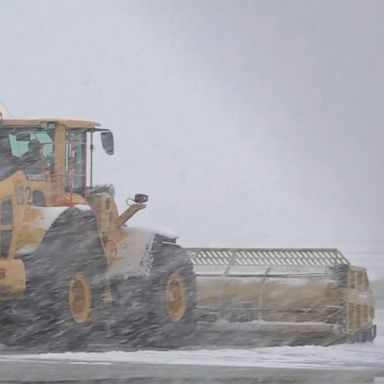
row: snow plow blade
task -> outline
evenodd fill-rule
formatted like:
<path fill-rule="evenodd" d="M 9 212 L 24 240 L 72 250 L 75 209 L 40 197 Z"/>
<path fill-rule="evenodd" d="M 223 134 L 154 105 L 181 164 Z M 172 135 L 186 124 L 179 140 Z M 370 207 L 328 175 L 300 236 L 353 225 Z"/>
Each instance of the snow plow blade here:
<path fill-rule="evenodd" d="M 366 269 L 360 267 L 352 266 L 342 253 L 336 249 L 302 249 L 188 248 L 187 253 L 192 261 L 197 280 L 197 310 L 198 328 L 194 343 L 216 345 L 247 345 L 256 346 L 279 345 L 299 345 L 310 344 L 327 345 L 344 342 L 370 342 L 376 337 L 376 327 L 373 323 L 375 302 L 370 288 Z"/>

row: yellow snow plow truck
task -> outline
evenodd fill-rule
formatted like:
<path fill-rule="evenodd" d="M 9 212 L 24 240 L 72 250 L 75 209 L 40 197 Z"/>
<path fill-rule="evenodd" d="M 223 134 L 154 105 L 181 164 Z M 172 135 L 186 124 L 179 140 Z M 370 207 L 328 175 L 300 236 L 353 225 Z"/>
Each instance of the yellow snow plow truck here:
<path fill-rule="evenodd" d="M 0 304 L 1 344 L 55 350 L 89 349 L 98 343 L 118 342 L 122 345 L 164 348 L 186 345 L 223 344 L 300 344 L 307 343 L 328 344 L 345 341 L 371 341 L 375 338 L 374 303 L 365 269 L 354 267 L 335 249 L 183 249 L 173 236 L 130 227 L 126 223 L 137 212 L 146 207 L 147 195 L 136 194 L 124 212 L 118 213 L 112 185 L 93 185 L 93 156 L 95 135 L 100 135 L 102 145 L 107 154 L 114 154 L 113 134 L 92 121 L 53 119 L 0 119 Z"/>

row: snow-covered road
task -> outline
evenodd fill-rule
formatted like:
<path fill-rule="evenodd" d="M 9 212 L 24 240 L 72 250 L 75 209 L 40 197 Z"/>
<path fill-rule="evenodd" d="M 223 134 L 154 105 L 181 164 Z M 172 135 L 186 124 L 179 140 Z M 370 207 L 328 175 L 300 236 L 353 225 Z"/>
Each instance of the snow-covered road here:
<path fill-rule="evenodd" d="M 33 355 L 4 355 L 0 357 L 0 362 L 12 360 L 19 361 L 61 361 L 75 364 L 98 363 L 106 364 L 123 363 L 129 363 L 175 365 L 214 366 L 286 368 L 299 369 L 329 369 L 336 370 L 341 369 L 382 371 L 384 376 L 384 336 L 379 336 L 373 344 L 345 344 L 326 347 L 321 346 L 281 347 L 273 347 L 249 349 L 208 349 L 163 351 L 145 350 L 128 352 L 124 351 L 115 351 L 92 353 L 71 353 L 57 354 L 53 353 Z"/>
<path fill-rule="evenodd" d="M 288 378 L 300 378 L 300 382 L 322 383 L 337 382 L 371 382 L 375 377 L 378 384 L 384 377 L 384 335 L 380 326 L 379 333 L 374 344 L 348 344 L 325 347 L 320 346 L 284 347 L 274 347 L 251 349 L 206 349 L 163 351 L 144 350 L 127 352 L 113 351 L 96 353 L 32 354 L 4 354 L 0 356 L 0 382 L 4 380 L 53 381 L 72 381 L 110 379 L 147 378 L 163 380 L 168 379 L 187 379 L 200 384 L 213 377 L 221 384 L 220 377 L 247 380 L 261 378 L 274 382 L 283 382 Z M 384 310 L 380 310 L 377 315 L 380 322 L 384 319 Z"/>
<path fill-rule="evenodd" d="M 326 347 L 311 346 L 297 347 L 277 347 L 254 349 L 186 350 L 178 351 L 143 351 L 129 352 L 113 351 L 101 353 L 76 353 L 28 355 L 1 355 L 0 360 L 0 381 L 33 382 L 99 382 L 99 380 L 124 380 L 129 383 L 139 379 L 149 383 L 161 382 L 190 383 L 220 383 L 234 382 L 241 379 L 241 383 L 269 382 L 280 383 L 290 382 L 311 383 L 361 383 L 372 382 L 379 383 L 384 377 L 384 339 L 380 337 L 374 345 L 355 344 Z"/>

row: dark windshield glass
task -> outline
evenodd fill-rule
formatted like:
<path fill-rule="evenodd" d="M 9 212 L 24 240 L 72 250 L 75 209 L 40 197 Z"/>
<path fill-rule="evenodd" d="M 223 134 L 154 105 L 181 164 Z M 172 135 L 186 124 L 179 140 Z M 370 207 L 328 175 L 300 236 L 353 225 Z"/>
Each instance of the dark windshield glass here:
<path fill-rule="evenodd" d="M 47 171 L 52 170 L 53 162 L 53 131 L 47 131 L 39 128 L 29 127 L 23 128 L 21 127 L 12 129 L 2 128 L 0 131 L 0 179 L 5 177 L 19 169 L 24 170 L 26 174 L 44 175 Z"/>

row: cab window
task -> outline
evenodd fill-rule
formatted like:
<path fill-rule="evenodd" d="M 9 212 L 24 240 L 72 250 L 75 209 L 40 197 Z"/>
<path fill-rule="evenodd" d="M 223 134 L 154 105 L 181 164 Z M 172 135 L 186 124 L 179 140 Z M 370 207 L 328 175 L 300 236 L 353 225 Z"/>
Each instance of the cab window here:
<path fill-rule="evenodd" d="M 46 131 L 40 131 L 36 129 L 30 129 L 26 130 L 22 129 L 13 130 L 9 135 L 9 140 L 12 156 L 18 159 L 19 164 L 23 169 L 29 173 L 43 173 L 49 170 L 53 170 L 53 131 L 50 132 Z"/>
<path fill-rule="evenodd" d="M 76 193 L 85 196 L 86 184 L 86 132 L 78 129 L 67 130 L 66 135 L 65 158 L 65 191 L 69 193 Z"/>

